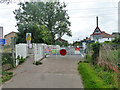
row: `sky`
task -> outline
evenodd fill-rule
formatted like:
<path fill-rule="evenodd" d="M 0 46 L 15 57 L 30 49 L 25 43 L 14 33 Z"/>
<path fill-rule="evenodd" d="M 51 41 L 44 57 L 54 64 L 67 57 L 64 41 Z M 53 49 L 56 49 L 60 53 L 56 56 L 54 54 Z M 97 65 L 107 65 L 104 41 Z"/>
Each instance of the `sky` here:
<path fill-rule="evenodd" d="M 72 32 L 72 37 L 69 37 L 65 35 L 61 38 L 68 40 L 71 44 L 74 41 L 82 40 L 87 37 L 90 37 L 91 33 L 92 34 L 96 27 L 96 17 L 97 15 L 99 19 L 97 20 L 99 21 L 98 25 L 101 30 L 101 31 L 105 31 L 107 33 L 112 34 L 114 32 L 118 32 L 118 1 L 120 0 L 60 0 L 60 2 L 65 2 L 67 6 L 65 9 L 66 9 L 68 14 L 70 17 L 69 21 L 71 22 L 71 26 L 70 28 Z M 5 4 L 0 4 L 0 26 L 3 26 L 4 34 L 5 35 L 13 31 L 17 32 L 17 27 L 15 27 L 16 23 L 15 17 L 13 13 L 13 11 L 20 7 L 16 4 L 20 1 L 18 0 L 13 0 L 13 2 L 9 4 L 3 3 Z M 28 1 L 26 0 L 21 0 L 24 1 Z"/>

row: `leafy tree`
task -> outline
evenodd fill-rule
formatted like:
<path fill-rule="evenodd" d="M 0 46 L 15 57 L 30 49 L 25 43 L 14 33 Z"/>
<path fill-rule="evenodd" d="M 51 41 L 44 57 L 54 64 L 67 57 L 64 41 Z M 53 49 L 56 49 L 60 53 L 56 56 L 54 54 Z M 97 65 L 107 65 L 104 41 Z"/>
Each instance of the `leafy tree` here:
<path fill-rule="evenodd" d="M 47 3 L 41 2 L 27 2 L 25 3 L 20 3 L 20 8 L 15 10 L 14 12 L 16 20 L 17 20 L 18 33 L 18 37 L 17 41 L 20 42 L 27 42 L 25 41 L 26 36 L 25 34 L 29 32 L 30 33 L 32 33 L 32 42 L 36 42 L 36 43 L 40 42 L 44 42 L 50 44 L 51 41 L 53 43 L 51 43 L 52 45 L 55 41 L 55 36 L 58 35 L 58 37 L 62 37 L 65 34 L 69 36 L 72 36 L 70 28 L 69 28 L 71 24 L 68 20 L 69 20 L 69 17 L 67 13 L 67 10 L 63 9 L 66 7 L 65 3 L 55 2 L 45 2 Z"/>
<path fill-rule="evenodd" d="M 118 44 L 120 44 L 120 35 L 119 37 L 114 39 L 112 42 Z"/>
<path fill-rule="evenodd" d="M 63 44 L 66 48 L 68 46 L 68 42 L 63 42 L 65 43 L 58 41 L 56 41 L 55 44 L 58 45 L 62 46 Z"/>

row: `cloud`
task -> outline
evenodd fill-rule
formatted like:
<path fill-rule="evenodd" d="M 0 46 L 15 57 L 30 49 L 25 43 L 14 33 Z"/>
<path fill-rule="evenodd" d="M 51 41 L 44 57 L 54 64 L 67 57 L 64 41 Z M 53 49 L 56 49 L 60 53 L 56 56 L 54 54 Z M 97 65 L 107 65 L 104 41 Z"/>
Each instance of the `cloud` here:
<path fill-rule="evenodd" d="M 67 7 L 70 17 L 71 17 L 70 20 L 72 24 L 71 27 L 71 29 L 73 33 L 73 38 L 70 38 L 66 36 L 62 37 L 65 39 L 67 38 L 70 42 L 72 42 L 78 39 L 78 38 L 80 39 L 84 39 L 85 37 L 89 37 L 92 33 L 94 30 L 96 26 L 96 16 L 99 16 L 99 26 L 101 30 L 111 34 L 113 32 L 117 32 L 118 30 L 118 20 L 117 15 L 118 17 L 117 10 L 118 12 L 117 7 L 117 2 L 119 1 L 115 0 L 116 1 L 108 0 L 110 1 L 106 0 L 102 0 L 98 1 L 93 0 L 89 0 L 89 1 L 85 3 L 85 2 L 80 3 L 82 1 L 78 1 L 79 3 L 73 3 L 69 4 L 68 9 Z M 73 10 L 70 9 L 74 8 L 73 9 Z M 74 0 L 73 2 L 75 2 Z M 77 5 L 77 9 L 76 7 Z"/>
<path fill-rule="evenodd" d="M 75 41 L 79 39 L 81 40 L 85 38 L 90 36 L 94 30 L 96 26 L 96 16 L 99 16 L 99 26 L 101 30 L 111 34 L 113 32 L 117 32 L 118 30 L 118 16 L 117 12 L 119 11 L 117 9 L 118 5 L 118 1 L 120 0 L 59 0 L 62 2 L 64 1 L 67 5 L 66 10 L 68 10 L 68 13 L 70 17 L 71 26 L 70 28 L 72 32 L 73 36 L 71 37 L 69 37 L 65 35 L 62 37 L 70 42 L 71 42 Z M 0 4 L 0 13 L 1 11 L 0 18 L 0 26 L 3 26 L 4 28 L 4 35 L 12 31 L 17 31 L 17 28 L 15 27 L 16 23 L 16 21 L 14 17 L 13 10 L 14 12 L 15 8 L 19 8 L 18 7 L 16 3 L 14 4 L 10 4 L 8 5 L 4 4 Z"/>

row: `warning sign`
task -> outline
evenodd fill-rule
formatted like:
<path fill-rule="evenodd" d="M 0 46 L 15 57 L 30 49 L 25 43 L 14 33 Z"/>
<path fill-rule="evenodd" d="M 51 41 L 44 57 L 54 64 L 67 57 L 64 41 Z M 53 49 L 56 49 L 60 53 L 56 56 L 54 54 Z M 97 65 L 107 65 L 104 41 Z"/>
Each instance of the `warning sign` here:
<path fill-rule="evenodd" d="M 31 41 L 31 33 L 26 33 L 26 41 Z"/>
<path fill-rule="evenodd" d="M 58 53 L 57 52 L 57 50 L 55 49 L 51 49 L 51 53 L 54 54 Z"/>

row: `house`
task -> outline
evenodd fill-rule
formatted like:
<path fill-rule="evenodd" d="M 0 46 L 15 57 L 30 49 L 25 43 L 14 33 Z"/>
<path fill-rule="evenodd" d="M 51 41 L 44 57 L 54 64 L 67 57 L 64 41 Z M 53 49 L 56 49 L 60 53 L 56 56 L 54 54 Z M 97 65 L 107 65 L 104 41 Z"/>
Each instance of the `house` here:
<path fill-rule="evenodd" d="M 115 38 L 119 38 L 120 36 L 120 32 L 113 32 L 112 34 Z"/>
<path fill-rule="evenodd" d="M 13 31 L 9 33 L 4 36 L 4 37 L 6 44 L 4 45 L 10 45 L 11 43 L 11 38 L 16 36 L 16 32 Z"/>
<path fill-rule="evenodd" d="M 59 38 L 54 41 L 56 42 L 58 41 L 63 43 L 67 43 L 69 42 L 65 40 L 60 37 Z"/>
<path fill-rule="evenodd" d="M 91 40 L 94 40 L 96 42 L 103 43 L 101 42 L 108 41 L 112 41 L 114 38 L 114 36 L 105 32 L 106 31 L 101 31 L 99 27 L 98 26 L 98 16 L 97 19 L 97 26 L 94 31 L 90 36 Z"/>

